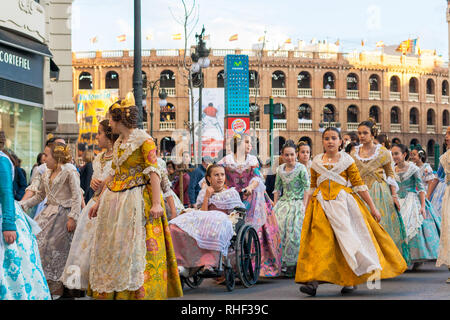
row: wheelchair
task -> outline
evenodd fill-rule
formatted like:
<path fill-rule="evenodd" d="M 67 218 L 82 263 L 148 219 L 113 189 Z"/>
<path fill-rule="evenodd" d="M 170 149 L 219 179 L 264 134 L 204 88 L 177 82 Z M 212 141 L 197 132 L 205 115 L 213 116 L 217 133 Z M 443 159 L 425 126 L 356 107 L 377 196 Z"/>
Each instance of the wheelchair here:
<path fill-rule="evenodd" d="M 217 278 L 224 277 L 227 291 L 231 292 L 235 289 L 236 278 L 238 278 L 244 287 L 248 288 L 253 286 L 258 281 L 261 264 L 261 249 L 257 231 L 249 224 L 245 222 L 246 212 L 245 208 L 235 208 L 231 215 L 238 217 L 234 223 L 234 229 L 235 233 L 230 241 L 230 245 L 228 251 L 228 255 L 225 257 L 220 253 L 218 266 L 214 267 L 212 273 L 205 274 L 200 271 L 201 267 L 191 269 L 188 278 L 180 275 L 182 286 L 186 285 L 193 289 L 198 288 L 205 278 Z"/>

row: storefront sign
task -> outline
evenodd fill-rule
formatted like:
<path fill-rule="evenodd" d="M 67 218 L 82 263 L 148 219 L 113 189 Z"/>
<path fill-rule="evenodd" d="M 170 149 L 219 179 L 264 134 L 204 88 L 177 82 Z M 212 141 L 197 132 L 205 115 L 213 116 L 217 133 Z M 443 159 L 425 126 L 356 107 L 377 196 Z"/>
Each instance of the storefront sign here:
<path fill-rule="evenodd" d="M 0 78 L 2 78 L 40 88 L 43 88 L 43 56 L 22 51 L 0 44 Z"/>

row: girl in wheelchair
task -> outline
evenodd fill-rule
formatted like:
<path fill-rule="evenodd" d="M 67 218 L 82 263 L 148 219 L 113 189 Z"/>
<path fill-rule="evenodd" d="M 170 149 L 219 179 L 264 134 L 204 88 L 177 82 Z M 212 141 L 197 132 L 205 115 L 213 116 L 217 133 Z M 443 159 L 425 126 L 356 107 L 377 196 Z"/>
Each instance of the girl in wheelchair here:
<path fill-rule="evenodd" d="M 246 208 L 241 200 L 239 193 L 233 188 L 226 188 L 225 183 L 225 171 L 224 167 L 216 164 L 212 164 L 207 169 L 205 176 L 207 187 L 202 189 L 197 198 L 196 206 L 199 210 L 193 209 L 188 209 L 174 219 L 169 222 L 169 225 L 180 274 L 187 278 L 192 271 L 202 268 L 200 272 L 205 275 L 210 274 L 214 274 L 214 266 L 218 265 L 220 254 L 227 257 L 230 241 L 234 234 L 234 229 L 232 221 L 228 215 L 237 207 Z"/>

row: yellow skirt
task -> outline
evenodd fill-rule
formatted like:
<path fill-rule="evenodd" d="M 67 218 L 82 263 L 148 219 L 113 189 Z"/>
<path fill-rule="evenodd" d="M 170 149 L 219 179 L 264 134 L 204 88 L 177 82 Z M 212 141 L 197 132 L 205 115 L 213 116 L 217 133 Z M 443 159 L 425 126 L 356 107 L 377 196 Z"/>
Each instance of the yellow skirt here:
<path fill-rule="evenodd" d="M 295 280 L 298 283 L 305 283 L 315 281 L 330 283 L 342 286 L 354 286 L 374 279 L 374 272 L 362 275 L 358 277 L 349 266 L 341 250 L 330 223 L 320 203 L 314 195 L 306 210 L 302 229 L 300 247 Z M 407 268 L 406 263 L 390 236 L 372 216 L 367 208 L 360 198 L 352 194 L 356 201 L 363 217 L 378 255 L 381 267 L 382 267 L 380 278 L 382 279 L 395 277 L 403 273 Z"/>
<path fill-rule="evenodd" d="M 164 300 L 168 298 L 179 297 L 183 296 L 183 293 L 177 266 L 176 258 L 168 223 L 167 217 L 164 209 L 164 217 L 152 220 L 154 222 L 147 222 L 146 227 L 146 245 L 147 249 L 146 256 L 146 265 L 144 273 L 144 283 L 137 291 L 126 291 L 106 293 L 99 292 L 88 289 L 87 294 L 95 299 L 106 300 Z M 146 187 L 143 192 L 145 203 L 145 213 L 147 218 L 151 207 L 151 195 Z M 164 207 L 164 203 L 161 197 L 161 205 Z"/>

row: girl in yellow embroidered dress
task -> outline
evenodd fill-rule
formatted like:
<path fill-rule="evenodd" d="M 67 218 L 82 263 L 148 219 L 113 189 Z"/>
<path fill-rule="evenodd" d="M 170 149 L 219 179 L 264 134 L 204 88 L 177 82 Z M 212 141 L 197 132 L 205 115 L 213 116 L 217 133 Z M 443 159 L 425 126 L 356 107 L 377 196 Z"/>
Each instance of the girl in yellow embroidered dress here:
<path fill-rule="evenodd" d="M 344 152 L 338 152 L 333 156 L 339 160 L 329 163 L 325 162 L 325 154 L 321 154 L 315 157 L 311 168 L 311 197 L 307 206 L 303 223 L 298 261 L 295 282 L 307 285 L 301 287 L 299 291 L 315 296 L 318 283 L 331 283 L 344 286 L 343 293 L 350 291 L 349 287 L 365 282 L 371 277 L 376 277 L 378 272 L 379 279 L 395 277 L 404 272 L 408 268 L 401 254 L 388 234 L 379 224 L 371 214 L 364 203 L 354 192 L 357 192 L 370 202 L 366 186 L 360 176 L 353 158 Z M 379 213 L 371 202 L 372 213 L 379 219 Z M 339 135 L 338 143 L 342 142 L 339 132 L 332 128 L 333 134 Z"/>
<path fill-rule="evenodd" d="M 155 182 L 151 176 L 155 174 L 161 177 L 157 164 L 156 149 L 154 141 L 145 131 L 138 129 L 131 129 L 126 143 L 122 134 L 114 145 L 112 169 L 112 175 L 101 197 L 99 205 L 90 212 L 91 217 L 98 210 L 98 221 L 91 254 L 91 262 L 89 280 L 90 287 L 89 294 L 96 299 L 163 299 L 182 296 L 182 290 L 174 251 L 165 210 L 162 211 L 162 216 L 154 218 L 153 213 L 153 201 L 158 198 L 162 207 L 164 203 L 160 190 L 158 196 L 152 194 L 152 186 L 159 185 L 159 181 Z M 125 124 L 137 110 L 133 105 L 131 112 L 122 114 L 122 120 L 117 120 L 117 112 L 111 115 L 111 128 L 121 121 Z"/>

